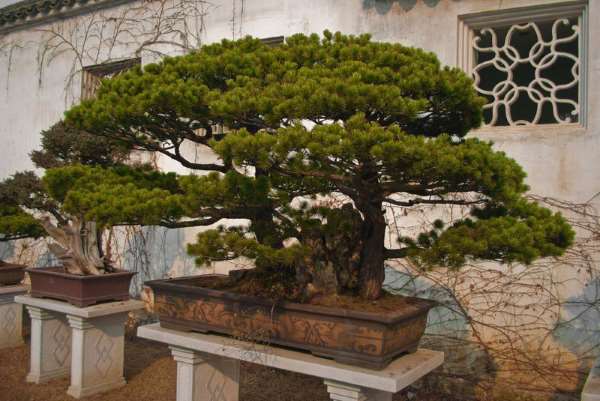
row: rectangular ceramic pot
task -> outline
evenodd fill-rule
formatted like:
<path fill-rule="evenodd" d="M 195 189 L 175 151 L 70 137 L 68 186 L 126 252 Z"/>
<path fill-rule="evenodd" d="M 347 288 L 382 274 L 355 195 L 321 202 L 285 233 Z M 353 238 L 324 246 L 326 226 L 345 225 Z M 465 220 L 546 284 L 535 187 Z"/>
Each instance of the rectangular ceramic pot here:
<path fill-rule="evenodd" d="M 21 265 L 11 264 L 5 263 L 0 266 L 0 286 L 10 285 L 14 285 L 19 283 L 24 279 L 25 266 Z"/>
<path fill-rule="evenodd" d="M 137 273 L 122 271 L 100 275 L 77 275 L 65 273 L 62 267 L 49 267 L 45 268 L 34 268 L 26 269 L 31 279 L 31 293 L 32 297 L 49 298 L 65 301 L 78 307 L 85 307 L 102 302 L 113 301 L 121 301 L 129 299 L 129 290 L 131 279 Z"/>
<path fill-rule="evenodd" d="M 412 297 L 404 309 L 382 314 L 288 302 L 274 303 L 266 299 L 199 287 L 193 283 L 205 275 L 174 279 L 150 281 L 146 283 L 154 292 L 155 306 L 162 327 L 178 330 L 221 333 L 245 340 L 282 345 L 309 351 L 315 355 L 327 357 L 342 363 L 383 370 L 398 354 L 415 351 L 426 326 L 428 311 L 437 304 L 432 301 Z"/>

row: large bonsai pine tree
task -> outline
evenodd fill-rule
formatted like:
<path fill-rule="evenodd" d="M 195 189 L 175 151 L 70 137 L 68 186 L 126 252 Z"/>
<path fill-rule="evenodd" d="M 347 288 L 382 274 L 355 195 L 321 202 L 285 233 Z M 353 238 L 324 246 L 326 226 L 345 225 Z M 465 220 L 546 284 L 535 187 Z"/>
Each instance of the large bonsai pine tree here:
<path fill-rule="evenodd" d="M 480 125 L 483 100 L 476 95 L 471 80 L 460 70 L 441 66 L 434 54 L 396 44 L 372 42 L 367 35 L 355 37 L 325 32 L 324 37 L 297 35 L 288 38 L 284 46 L 270 47 L 253 38 L 205 46 L 190 55 L 167 59 L 103 82 L 97 97 L 69 110 L 66 123 L 139 150 L 158 152 L 201 174 L 182 176 L 130 169 L 63 167 L 52 172 L 71 182 L 63 203 L 66 209 L 102 224 L 160 224 L 170 227 L 203 226 L 230 219 L 247 219 L 248 225 L 204 231 L 188 249 L 200 263 L 243 256 L 255 259 L 257 269 L 239 279 L 258 285 L 262 291 L 297 299 L 328 291 L 376 299 L 381 296 L 385 259 L 409 257 L 424 266 L 444 265 L 457 268 L 471 258 L 528 263 L 539 257 L 560 255 L 572 241 L 573 233 L 561 216 L 525 200 L 525 174 L 515 161 L 478 139 L 464 139 L 466 133 Z M 446 224 L 439 221 L 416 238 L 399 237 L 397 247 L 384 247 L 386 228 L 385 205 L 409 208 L 419 204 L 460 205 L 471 208 L 470 217 Z M 196 160 L 185 153 L 186 142 L 213 150 L 215 160 Z M 339 202 L 327 202 L 333 194 Z"/>

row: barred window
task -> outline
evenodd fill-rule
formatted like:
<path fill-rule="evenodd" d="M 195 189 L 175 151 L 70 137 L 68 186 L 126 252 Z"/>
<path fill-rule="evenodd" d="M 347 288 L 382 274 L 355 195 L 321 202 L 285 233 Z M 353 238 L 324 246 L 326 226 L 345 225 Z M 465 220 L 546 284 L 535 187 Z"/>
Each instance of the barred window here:
<path fill-rule="evenodd" d="M 101 80 L 105 78 L 110 78 L 118 75 L 142 63 L 140 58 L 135 58 L 133 59 L 129 59 L 107 63 L 89 66 L 83 68 L 82 79 L 82 86 L 81 99 L 84 100 L 93 98 L 101 84 Z"/>
<path fill-rule="evenodd" d="M 284 36 L 274 36 L 276 37 L 272 37 L 262 38 L 261 41 L 265 44 L 269 46 L 275 47 L 280 45 L 284 43 L 285 39 Z"/>
<path fill-rule="evenodd" d="M 481 15 L 462 17 L 463 32 L 458 32 L 462 43 L 462 60 L 459 48 L 459 64 L 473 76 L 477 92 L 489 101 L 484 107 L 485 125 L 490 126 L 511 126 L 582 123 L 583 117 L 585 68 L 583 26 L 584 22 L 582 5 L 574 8 L 572 3 L 566 6 L 537 7 L 530 10 L 520 9 L 500 13 L 494 21 L 494 15 Z"/>

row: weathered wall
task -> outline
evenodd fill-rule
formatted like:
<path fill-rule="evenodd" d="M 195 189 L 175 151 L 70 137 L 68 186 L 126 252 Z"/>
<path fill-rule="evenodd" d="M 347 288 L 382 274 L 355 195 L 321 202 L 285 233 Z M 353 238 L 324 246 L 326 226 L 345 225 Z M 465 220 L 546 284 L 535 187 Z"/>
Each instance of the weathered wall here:
<path fill-rule="evenodd" d="M 578 369 L 585 368 L 599 339 L 595 328 L 597 315 L 596 242 L 589 240 L 597 226 L 589 208 L 582 206 L 600 190 L 600 171 L 597 160 L 600 152 L 600 51 L 593 41 L 589 49 L 589 90 L 587 127 L 545 127 L 523 131 L 482 129 L 473 134 L 493 141 L 521 164 L 529 174 L 528 183 L 533 194 L 555 198 L 569 203 L 553 205 L 571 208 L 573 203 L 579 204 L 570 215 L 586 223 L 580 230 L 580 244 L 562 261 L 544 261 L 528 269 L 518 267 L 472 266 L 459 273 L 447 272 L 415 273 L 410 266 L 395 265 L 388 275 L 389 283 L 408 292 L 432 296 L 444 301 L 446 308 L 438 308 L 429 331 L 433 346 L 450 345 L 448 376 L 477 381 L 485 374 L 498 391 L 515 380 L 531 390 L 574 390 L 579 383 Z M 304 0 L 215 0 L 210 3 L 135 3 L 54 24 L 14 32 L 0 37 L 0 175 L 5 177 L 18 170 L 31 168 L 27 154 L 39 145 L 39 131 L 58 121 L 66 107 L 77 101 L 80 88 L 79 74 L 82 66 L 140 54 L 145 64 L 166 54 L 177 54 L 202 43 L 251 35 L 264 38 L 295 33 L 319 33 L 326 29 L 348 33 L 371 33 L 375 40 L 399 42 L 432 50 L 447 65 L 457 65 L 458 15 L 491 10 L 561 2 L 552 0 Z M 161 276 L 171 269 L 177 274 L 192 271 L 192 264 L 185 253 L 184 244 L 193 239 L 194 231 L 167 231 L 158 229 L 130 232 L 119 248 L 125 265 L 150 272 L 149 277 Z M 590 39 L 600 37 L 600 0 L 589 0 Z M 114 21 L 124 17 L 144 20 L 143 24 L 119 29 L 119 41 L 108 41 L 116 26 Z M 187 15 L 186 41 L 174 29 L 183 20 L 181 15 Z M 158 160 L 162 168 L 180 170 L 172 161 Z M 161 7 L 173 16 L 170 21 L 160 21 Z M 97 33 L 84 39 L 86 27 Z"/>

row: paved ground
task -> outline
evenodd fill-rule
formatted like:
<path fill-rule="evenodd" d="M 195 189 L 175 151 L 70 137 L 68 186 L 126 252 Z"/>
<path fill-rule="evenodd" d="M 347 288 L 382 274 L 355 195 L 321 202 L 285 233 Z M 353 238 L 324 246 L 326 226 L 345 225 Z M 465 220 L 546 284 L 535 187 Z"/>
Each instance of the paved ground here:
<path fill-rule="evenodd" d="M 143 340 L 137 339 L 126 343 L 126 372 L 127 386 L 104 394 L 85 398 L 86 401 L 175 401 L 175 383 L 176 375 L 175 364 L 170 356 L 166 346 Z M 329 401 L 323 382 L 316 378 L 267 368 L 251 364 L 242 364 L 242 379 L 240 391 L 240 401 Z M 37 385 L 25 383 L 29 357 L 28 347 L 24 346 L 16 348 L 0 350 L 0 401 L 74 401 L 65 392 L 69 385 L 68 379 L 57 379 L 45 384 Z M 407 399 L 398 394 L 394 401 L 403 401 Z M 422 401 L 426 398 L 416 398 Z"/>

